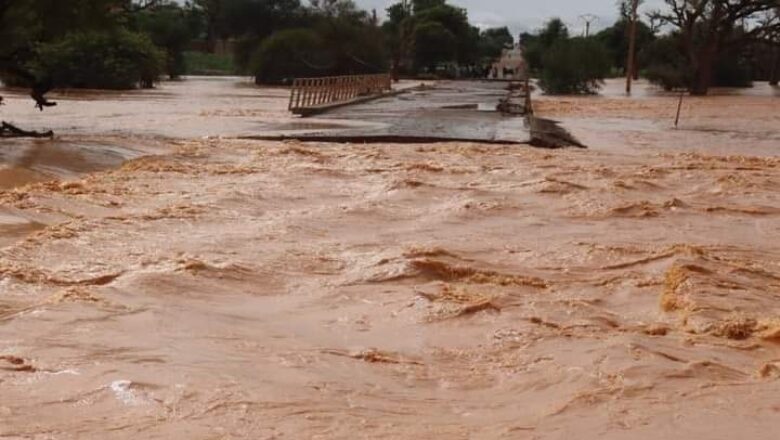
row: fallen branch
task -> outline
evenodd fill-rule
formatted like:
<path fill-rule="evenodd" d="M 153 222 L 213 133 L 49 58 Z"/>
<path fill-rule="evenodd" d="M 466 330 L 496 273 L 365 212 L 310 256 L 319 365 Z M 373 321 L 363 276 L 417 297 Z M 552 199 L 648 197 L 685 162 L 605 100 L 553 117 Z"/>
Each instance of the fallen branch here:
<path fill-rule="evenodd" d="M 0 124 L 0 138 L 21 138 L 25 137 L 32 138 L 51 138 L 55 134 L 51 130 L 46 132 L 30 131 L 21 129 L 9 123 L 2 121 Z"/>

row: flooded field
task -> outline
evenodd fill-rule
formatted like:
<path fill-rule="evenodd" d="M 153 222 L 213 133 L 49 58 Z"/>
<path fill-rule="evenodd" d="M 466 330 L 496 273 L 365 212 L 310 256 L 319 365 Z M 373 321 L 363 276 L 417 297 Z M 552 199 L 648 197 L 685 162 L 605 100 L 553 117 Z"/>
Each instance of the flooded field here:
<path fill-rule="evenodd" d="M 641 99 L 630 100 L 608 93 L 602 97 L 573 98 L 539 97 L 534 105 L 538 115 L 559 119 L 590 149 L 553 150 L 467 143 L 361 145 L 237 140 L 270 123 L 297 124 L 286 112 L 285 90 L 254 88 L 233 78 L 165 83 L 158 90 L 115 95 L 67 94 L 52 112 L 34 113 L 30 100 L 11 96 L 0 116 L 28 128 L 54 128 L 58 138 L 0 143 L 0 440 L 20 439 L 541 439 L 776 438 L 780 423 L 780 100 L 772 89 L 686 100 L 680 129 L 672 129 L 677 98 L 642 89 Z M 313 127 L 335 121 L 312 118 Z"/>

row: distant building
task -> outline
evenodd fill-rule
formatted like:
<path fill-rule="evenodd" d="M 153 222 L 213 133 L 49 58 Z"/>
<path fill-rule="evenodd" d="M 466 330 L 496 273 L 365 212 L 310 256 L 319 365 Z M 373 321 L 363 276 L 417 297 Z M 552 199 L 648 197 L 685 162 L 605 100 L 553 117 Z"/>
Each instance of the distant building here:
<path fill-rule="evenodd" d="M 503 49 L 502 55 L 498 62 L 494 63 L 491 68 L 489 74 L 489 79 L 512 80 L 518 80 L 525 79 L 527 70 L 525 61 L 522 49 L 518 43 L 512 48 Z"/>

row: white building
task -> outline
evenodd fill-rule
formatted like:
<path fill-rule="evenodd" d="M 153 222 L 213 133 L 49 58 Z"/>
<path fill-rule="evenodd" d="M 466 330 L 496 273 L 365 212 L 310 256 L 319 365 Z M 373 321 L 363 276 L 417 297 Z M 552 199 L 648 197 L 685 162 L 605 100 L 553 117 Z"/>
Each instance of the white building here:
<path fill-rule="evenodd" d="M 525 79 L 526 75 L 526 63 L 523 54 L 522 48 L 517 44 L 512 48 L 503 49 L 502 55 L 498 62 L 494 63 L 489 73 L 489 79 L 512 80 L 518 80 Z"/>

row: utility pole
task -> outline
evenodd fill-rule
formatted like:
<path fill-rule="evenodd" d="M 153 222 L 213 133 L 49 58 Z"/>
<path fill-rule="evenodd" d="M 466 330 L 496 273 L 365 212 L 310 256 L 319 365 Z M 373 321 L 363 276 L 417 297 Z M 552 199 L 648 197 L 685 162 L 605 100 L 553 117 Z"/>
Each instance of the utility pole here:
<path fill-rule="evenodd" d="M 586 38 L 589 37 L 590 32 L 591 24 L 592 23 L 598 20 L 598 17 L 592 14 L 584 14 L 579 16 L 580 19 L 584 21 L 586 26 L 585 29 L 585 33 L 584 35 Z"/>
<path fill-rule="evenodd" d="M 638 17 L 637 12 L 638 12 L 639 0 L 629 0 L 632 2 L 631 6 L 631 10 L 629 18 L 630 22 L 629 41 L 629 47 L 626 66 L 626 94 L 631 96 L 632 86 L 632 82 L 635 69 L 636 38 Z"/>

